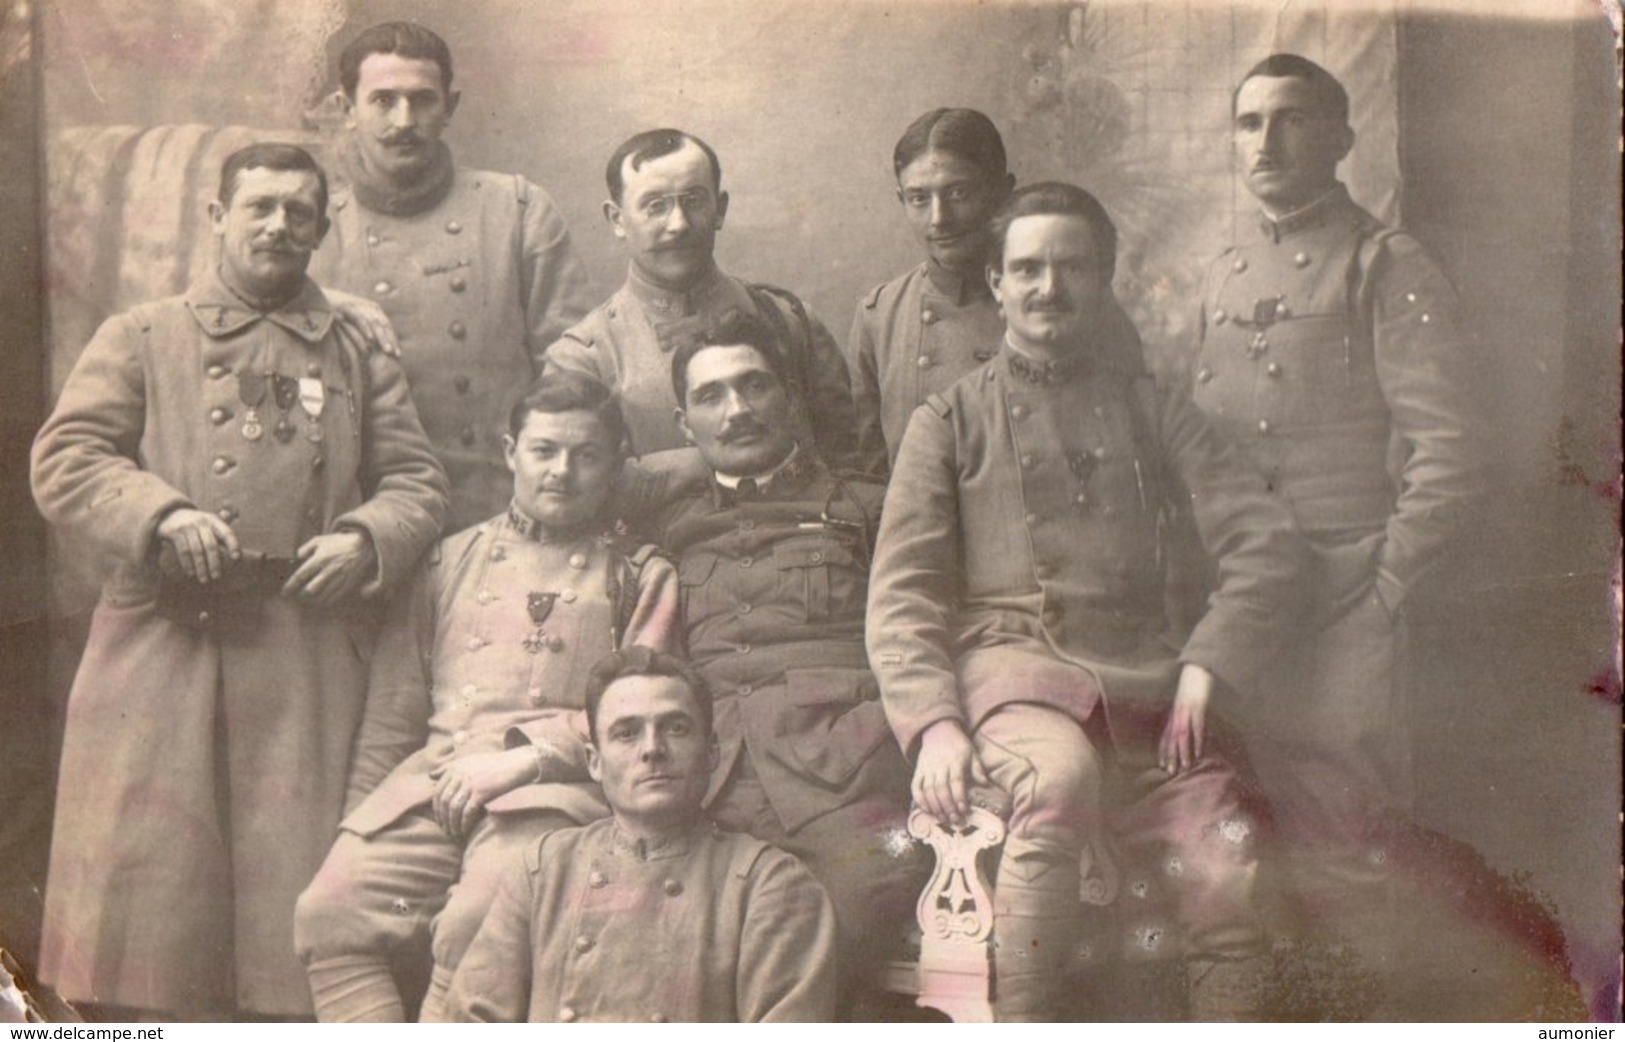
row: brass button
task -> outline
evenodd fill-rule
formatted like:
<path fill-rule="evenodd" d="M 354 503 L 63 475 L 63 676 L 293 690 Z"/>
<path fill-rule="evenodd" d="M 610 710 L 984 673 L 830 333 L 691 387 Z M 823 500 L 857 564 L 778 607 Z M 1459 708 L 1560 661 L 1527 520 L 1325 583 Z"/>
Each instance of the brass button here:
<path fill-rule="evenodd" d="M 668 1022 L 667 1015 L 657 1012 L 652 1014 L 649 1019 L 651 1023 L 664 1023 Z"/>
<path fill-rule="evenodd" d="M 575 1021 L 577 1017 L 576 1013 L 570 1006 L 562 1006 L 559 1011 L 559 1021 L 566 1023 L 570 1023 Z"/>
<path fill-rule="evenodd" d="M 493 594 L 488 590 L 480 590 L 477 594 L 477 601 L 481 604 L 489 604 L 495 599 Z"/>
<path fill-rule="evenodd" d="M 673 879 L 667 879 L 662 883 L 662 888 L 665 894 L 670 897 L 675 897 L 681 895 L 683 891 L 683 887 L 680 881 Z"/>
<path fill-rule="evenodd" d="M 306 367 L 306 375 L 313 378 L 319 378 L 322 374 L 322 367 L 316 363 L 309 363 Z"/>
<path fill-rule="evenodd" d="M 209 365 L 206 370 L 206 375 L 211 379 L 219 379 L 227 375 L 228 371 L 223 365 Z"/>
<path fill-rule="evenodd" d="M 1028 412 L 1027 407 L 1021 404 L 1016 404 L 1011 409 L 1012 415 L 1017 419 L 1024 419 Z"/>
<path fill-rule="evenodd" d="M 935 323 L 938 319 L 938 315 L 932 310 L 928 308 L 922 310 L 921 318 L 922 322 L 928 325 Z"/>
<path fill-rule="evenodd" d="M 1268 420 L 1260 420 L 1257 425 L 1259 433 L 1263 435 L 1268 435 L 1271 430 L 1271 425 Z"/>
<path fill-rule="evenodd" d="M 754 559 L 748 555 L 739 559 L 738 563 L 741 568 L 748 568 L 752 567 L 754 563 Z"/>
<path fill-rule="evenodd" d="M 215 407 L 209 411 L 209 418 L 212 423 L 216 425 L 222 424 L 231 418 L 232 414 L 230 410 L 222 407 Z"/>
<path fill-rule="evenodd" d="M 460 293 L 465 291 L 467 287 L 467 280 L 461 276 L 453 276 L 449 281 L 449 286 L 452 291 L 456 293 Z"/>
<path fill-rule="evenodd" d="M 375 247 L 379 245 L 381 240 L 377 234 L 369 233 L 366 237 L 366 243 L 370 246 Z"/>
<path fill-rule="evenodd" d="M 573 589 L 567 588 L 560 593 L 559 599 L 565 603 L 572 603 L 577 599 L 577 595 Z"/>
<path fill-rule="evenodd" d="M 544 698 L 542 688 L 533 686 L 527 690 L 528 699 L 533 706 L 539 706 L 543 704 Z"/>
<path fill-rule="evenodd" d="M 217 475 L 223 475 L 230 471 L 235 466 L 234 462 L 226 457 L 220 456 L 213 459 L 211 466 L 212 471 Z"/>
<path fill-rule="evenodd" d="M 815 564 L 822 563 L 824 559 L 824 556 L 821 551 L 814 551 L 810 556 L 811 562 Z"/>
<path fill-rule="evenodd" d="M 461 321 L 453 321 L 448 328 L 448 332 L 453 339 L 460 340 L 466 339 L 467 331 L 467 326 Z"/>
<path fill-rule="evenodd" d="M 506 555 L 505 548 L 499 545 L 491 548 L 489 555 L 490 560 L 499 562 L 505 559 Z"/>
<path fill-rule="evenodd" d="M 1038 514 L 1029 512 L 1025 516 L 1024 520 L 1027 525 L 1030 526 L 1034 524 L 1038 521 Z"/>
<path fill-rule="evenodd" d="M 1284 318 L 1290 316 L 1290 310 L 1284 300 L 1278 300 L 1274 311 L 1277 318 Z"/>
<path fill-rule="evenodd" d="M 237 510 L 228 506 L 217 511 L 217 515 L 220 519 L 228 524 L 232 523 L 240 516 Z"/>
<path fill-rule="evenodd" d="M 546 645 L 549 650 L 554 653 L 558 653 L 563 651 L 565 647 L 565 643 L 562 638 L 555 634 L 550 634 L 546 639 Z"/>
<path fill-rule="evenodd" d="M 477 651 L 483 648 L 486 642 L 480 636 L 474 636 L 467 641 L 466 646 L 469 651 Z"/>
<path fill-rule="evenodd" d="M 462 225 L 457 220 L 449 220 L 445 226 L 445 230 L 450 234 L 455 235 L 459 234 L 463 229 Z"/>
<path fill-rule="evenodd" d="M 1310 256 L 1304 252 L 1300 252 L 1294 255 L 1293 261 L 1296 266 L 1301 268 L 1306 267 L 1310 264 L 1311 260 Z"/>
<path fill-rule="evenodd" d="M 584 953 L 591 950 L 593 946 L 593 942 L 592 938 L 584 934 L 577 936 L 574 941 L 574 947 L 576 951 Z"/>
<path fill-rule="evenodd" d="M 918 368 L 923 370 L 929 368 L 933 363 L 932 359 L 928 356 L 923 355 L 918 357 L 916 363 Z"/>
<path fill-rule="evenodd" d="M 380 280 L 373 287 L 374 293 L 378 295 L 386 295 L 392 293 L 394 288 L 391 282 L 387 280 Z"/>
<path fill-rule="evenodd" d="M 1104 446 L 1097 446 L 1092 452 L 1094 459 L 1098 461 L 1104 461 L 1108 456 L 1108 449 Z"/>
<path fill-rule="evenodd" d="M 459 437 L 462 443 L 466 446 L 472 446 L 476 440 L 476 434 L 471 426 L 464 426 L 459 433 Z"/>
<path fill-rule="evenodd" d="M 752 646 L 748 644 L 743 644 L 737 647 L 737 652 L 740 654 L 750 654 L 752 650 Z"/>
<path fill-rule="evenodd" d="M 1211 369 L 1204 366 L 1198 371 L 1197 378 L 1198 383 L 1204 384 L 1211 381 L 1213 374 Z"/>
<path fill-rule="evenodd" d="M 748 684 L 743 684 L 736 689 L 737 693 L 740 697 L 747 697 L 751 695 L 754 689 L 752 685 Z"/>
<path fill-rule="evenodd" d="M 587 559 L 585 555 L 580 553 L 574 553 L 569 557 L 568 562 L 571 568 L 579 569 L 584 569 L 587 565 Z"/>
<path fill-rule="evenodd" d="M 1082 506 L 1088 504 L 1088 497 L 1085 493 L 1080 491 L 1074 495 L 1074 501 L 1077 505 Z"/>
<path fill-rule="evenodd" d="M 1222 309 L 1217 309 L 1213 315 L 1213 321 L 1215 325 L 1223 325 L 1228 319 L 1228 315 L 1226 311 Z"/>
<path fill-rule="evenodd" d="M 753 610 L 753 606 L 748 602 L 743 602 L 737 606 L 737 614 L 744 615 L 750 614 Z"/>
<path fill-rule="evenodd" d="M 316 455 L 311 462 L 311 469 L 314 471 L 319 471 L 325 466 L 325 458 L 320 455 Z"/>
<path fill-rule="evenodd" d="M 1266 366 L 1266 373 L 1271 377 L 1279 377 L 1282 372 L 1282 368 L 1278 363 L 1272 362 Z"/>
<path fill-rule="evenodd" d="M 1238 273 L 1246 271 L 1248 266 L 1248 263 L 1245 258 L 1238 257 L 1233 264 L 1233 270 Z"/>
<path fill-rule="evenodd" d="M 212 616 L 207 610 L 198 612 L 197 620 L 200 625 L 207 626 L 212 622 Z"/>
<path fill-rule="evenodd" d="M 607 876 L 601 871 L 592 871 L 589 877 L 589 884 L 594 888 L 602 888 L 607 886 L 608 880 Z"/>

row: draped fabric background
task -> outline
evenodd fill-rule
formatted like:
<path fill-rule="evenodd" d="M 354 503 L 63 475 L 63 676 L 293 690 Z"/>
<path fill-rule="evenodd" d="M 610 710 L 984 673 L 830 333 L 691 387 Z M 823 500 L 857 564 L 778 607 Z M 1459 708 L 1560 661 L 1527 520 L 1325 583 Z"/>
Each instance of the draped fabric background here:
<path fill-rule="evenodd" d="M 1419 719 L 1424 820 L 1475 845 L 1498 870 L 1524 873 L 1564 923 L 1569 952 L 1598 1014 L 1619 1009 L 1619 668 L 1617 658 L 1619 102 L 1611 34 L 1595 0 L 1107 0 L 1033 3 L 999 0 L 8 0 L 11 13 L 35 10 L 44 171 L 47 407 L 98 322 L 133 303 L 178 291 L 213 257 L 205 210 L 224 154 L 253 139 L 293 140 L 324 149 L 338 49 L 363 26 L 391 18 L 416 18 L 449 39 L 463 100 L 447 138 L 461 163 L 529 175 L 556 196 L 600 295 L 619 284 L 625 260 L 600 215 L 604 159 L 625 136 L 656 124 L 688 128 L 717 147 L 733 202 L 718 254 L 726 270 L 795 289 L 843 341 L 858 295 L 919 261 L 893 195 L 890 149 L 915 115 L 945 104 L 985 110 L 1003 131 L 1017 178 L 1075 180 L 1099 194 L 1122 229 L 1117 289 L 1160 364 L 1177 367 L 1188 346 L 1201 267 L 1251 219 L 1252 206 L 1233 174 L 1228 97 L 1241 72 L 1271 50 L 1296 50 L 1324 64 L 1349 87 L 1358 142 L 1342 173 L 1357 201 L 1414 229 L 1455 278 L 1481 343 L 1485 409 L 1493 414 L 1501 483 L 1449 592 L 1424 621 L 1431 698 Z M 96 564 L 71 547 L 54 547 L 50 568 L 54 711 L 77 660 L 76 632 L 95 592 Z M 25 470 L 26 435 L 3 445 L 8 480 Z M 6 508 L 35 522 L 24 490 Z M 9 73 L 16 33 L 0 34 Z"/>

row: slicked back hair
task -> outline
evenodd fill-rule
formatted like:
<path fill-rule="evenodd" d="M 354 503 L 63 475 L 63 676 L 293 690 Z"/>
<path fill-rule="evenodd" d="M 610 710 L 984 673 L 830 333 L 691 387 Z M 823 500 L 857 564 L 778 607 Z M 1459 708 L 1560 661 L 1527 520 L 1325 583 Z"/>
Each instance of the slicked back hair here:
<path fill-rule="evenodd" d="M 319 218 L 325 218 L 328 199 L 328 181 L 324 170 L 311 154 L 299 146 L 284 143 L 266 142 L 249 145 L 228 155 L 222 163 L 217 199 L 222 205 L 229 206 L 236 190 L 239 176 L 244 170 L 263 169 L 313 173 L 318 182 Z"/>
<path fill-rule="evenodd" d="M 612 155 L 606 167 L 606 183 L 612 200 L 619 206 L 623 201 L 624 186 L 623 169 L 629 159 L 631 169 L 635 172 L 646 162 L 677 152 L 687 143 L 695 144 L 706 156 L 712 172 L 714 190 L 720 193 L 722 176 L 719 160 L 715 152 L 706 142 L 695 136 L 674 128 L 658 128 L 641 132 L 624 141 Z"/>
<path fill-rule="evenodd" d="M 1001 136 L 989 117 L 977 110 L 962 108 L 939 108 L 923 114 L 906 129 L 894 148 L 894 174 L 900 178 L 904 169 L 921 156 L 933 150 L 945 152 L 971 163 L 990 179 L 1002 179 L 1007 173 L 1007 156 Z"/>
<path fill-rule="evenodd" d="M 360 68 L 367 57 L 374 54 L 394 54 L 401 58 L 432 61 L 440 68 L 443 91 L 449 96 L 453 80 L 452 58 L 448 45 L 438 34 L 416 23 L 407 21 L 394 21 L 375 25 L 363 31 L 342 52 L 339 59 L 340 84 L 344 94 L 354 101 L 359 80 Z"/>
<path fill-rule="evenodd" d="M 1294 53 L 1275 53 L 1255 64 L 1245 75 L 1232 93 L 1232 115 L 1235 114 L 1236 103 L 1242 84 L 1255 77 L 1283 77 L 1299 79 L 1307 83 L 1316 99 L 1320 115 L 1330 117 L 1348 124 L 1350 105 L 1346 89 L 1331 73 L 1317 63 Z"/>
<path fill-rule="evenodd" d="M 1105 278 L 1109 282 L 1114 275 L 1117 238 L 1115 225 L 1098 199 L 1082 188 L 1062 182 L 1041 182 L 1017 189 L 992 219 L 990 226 L 993 237 L 988 266 L 1002 271 L 1004 246 L 1009 228 L 1019 218 L 1028 216 L 1057 215 L 1075 216 L 1083 220 L 1089 228 L 1096 249 L 1105 265 Z"/>
<path fill-rule="evenodd" d="M 685 660 L 638 645 L 633 645 L 614 652 L 595 663 L 586 682 L 585 708 L 590 736 L 594 744 L 598 744 L 598 716 L 605 692 L 615 682 L 621 679 L 639 676 L 670 677 L 682 681 L 693 695 L 702 733 L 709 735 L 713 729 L 713 697 L 708 684 L 695 668 Z"/>

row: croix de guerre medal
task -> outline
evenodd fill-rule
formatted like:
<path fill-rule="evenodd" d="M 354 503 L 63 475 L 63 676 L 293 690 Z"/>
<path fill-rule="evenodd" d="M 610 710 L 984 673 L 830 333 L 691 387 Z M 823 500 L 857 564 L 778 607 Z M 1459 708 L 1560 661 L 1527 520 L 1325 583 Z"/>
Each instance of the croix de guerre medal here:
<path fill-rule="evenodd" d="M 558 595 L 551 592 L 533 592 L 527 595 L 527 611 L 533 623 L 533 630 L 523 639 L 523 647 L 532 655 L 540 653 L 546 645 L 546 634 L 542 627 L 552 610 Z"/>
<path fill-rule="evenodd" d="M 268 386 L 267 374 L 261 373 L 243 372 L 238 374 L 239 396 L 245 407 L 244 418 L 241 429 L 241 434 L 244 439 L 254 443 L 263 437 L 264 431 L 258 412 L 258 407 L 266 397 Z"/>
<path fill-rule="evenodd" d="M 273 432 L 278 441 L 285 444 L 292 439 L 295 429 L 289 417 L 291 408 L 298 399 L 298 383 L 294 378 L 276 374 L 272 378 L 275 400 L 280 414 Z"/>

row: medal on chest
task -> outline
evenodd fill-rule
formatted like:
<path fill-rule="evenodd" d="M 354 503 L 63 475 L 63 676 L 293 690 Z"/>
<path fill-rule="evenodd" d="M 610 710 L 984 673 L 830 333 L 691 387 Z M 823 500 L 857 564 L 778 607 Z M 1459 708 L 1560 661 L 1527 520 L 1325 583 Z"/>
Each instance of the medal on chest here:
<path fill-rule="evenodd" d="M 277 423 L 273 429 L 273 433 L 278 442 L 285 444 L 291 440 L 295 432 L 290 416 L 290 411 L 297 400 L 299 392 L 298 381 L 294 378 L 277 374 L 272 377 L 272 385 L 279 416 Z"/>
<path fill-rule="evenodd" d="M 238 373 L 239 397 L 245 408 L 241 434 L 244 439 L 254 443 L 263 437 L 264 429 L 259 416 L 258 408 L 268 394 L 268 374 L 248 372 Z"/>
<path fill-rule="evenodd" d="M 527 594 L 527 612 L 533 624 L 533 629 L 523 640 L 524 650 L 533 655 L 538 654 L 552 643 L 543 627 L 558 598 L 557 593 L 532 591 Z"/>
<path fill-rule="evenodd" d="M 321 420 L 325 405 L 325 389 L 319 378 L 311 377 L 303 377 L 298 380 L 299 403 L 309 418 L 307 429 L 307 439 L 313 443 L 323 442 L 324 436 Z"/>

